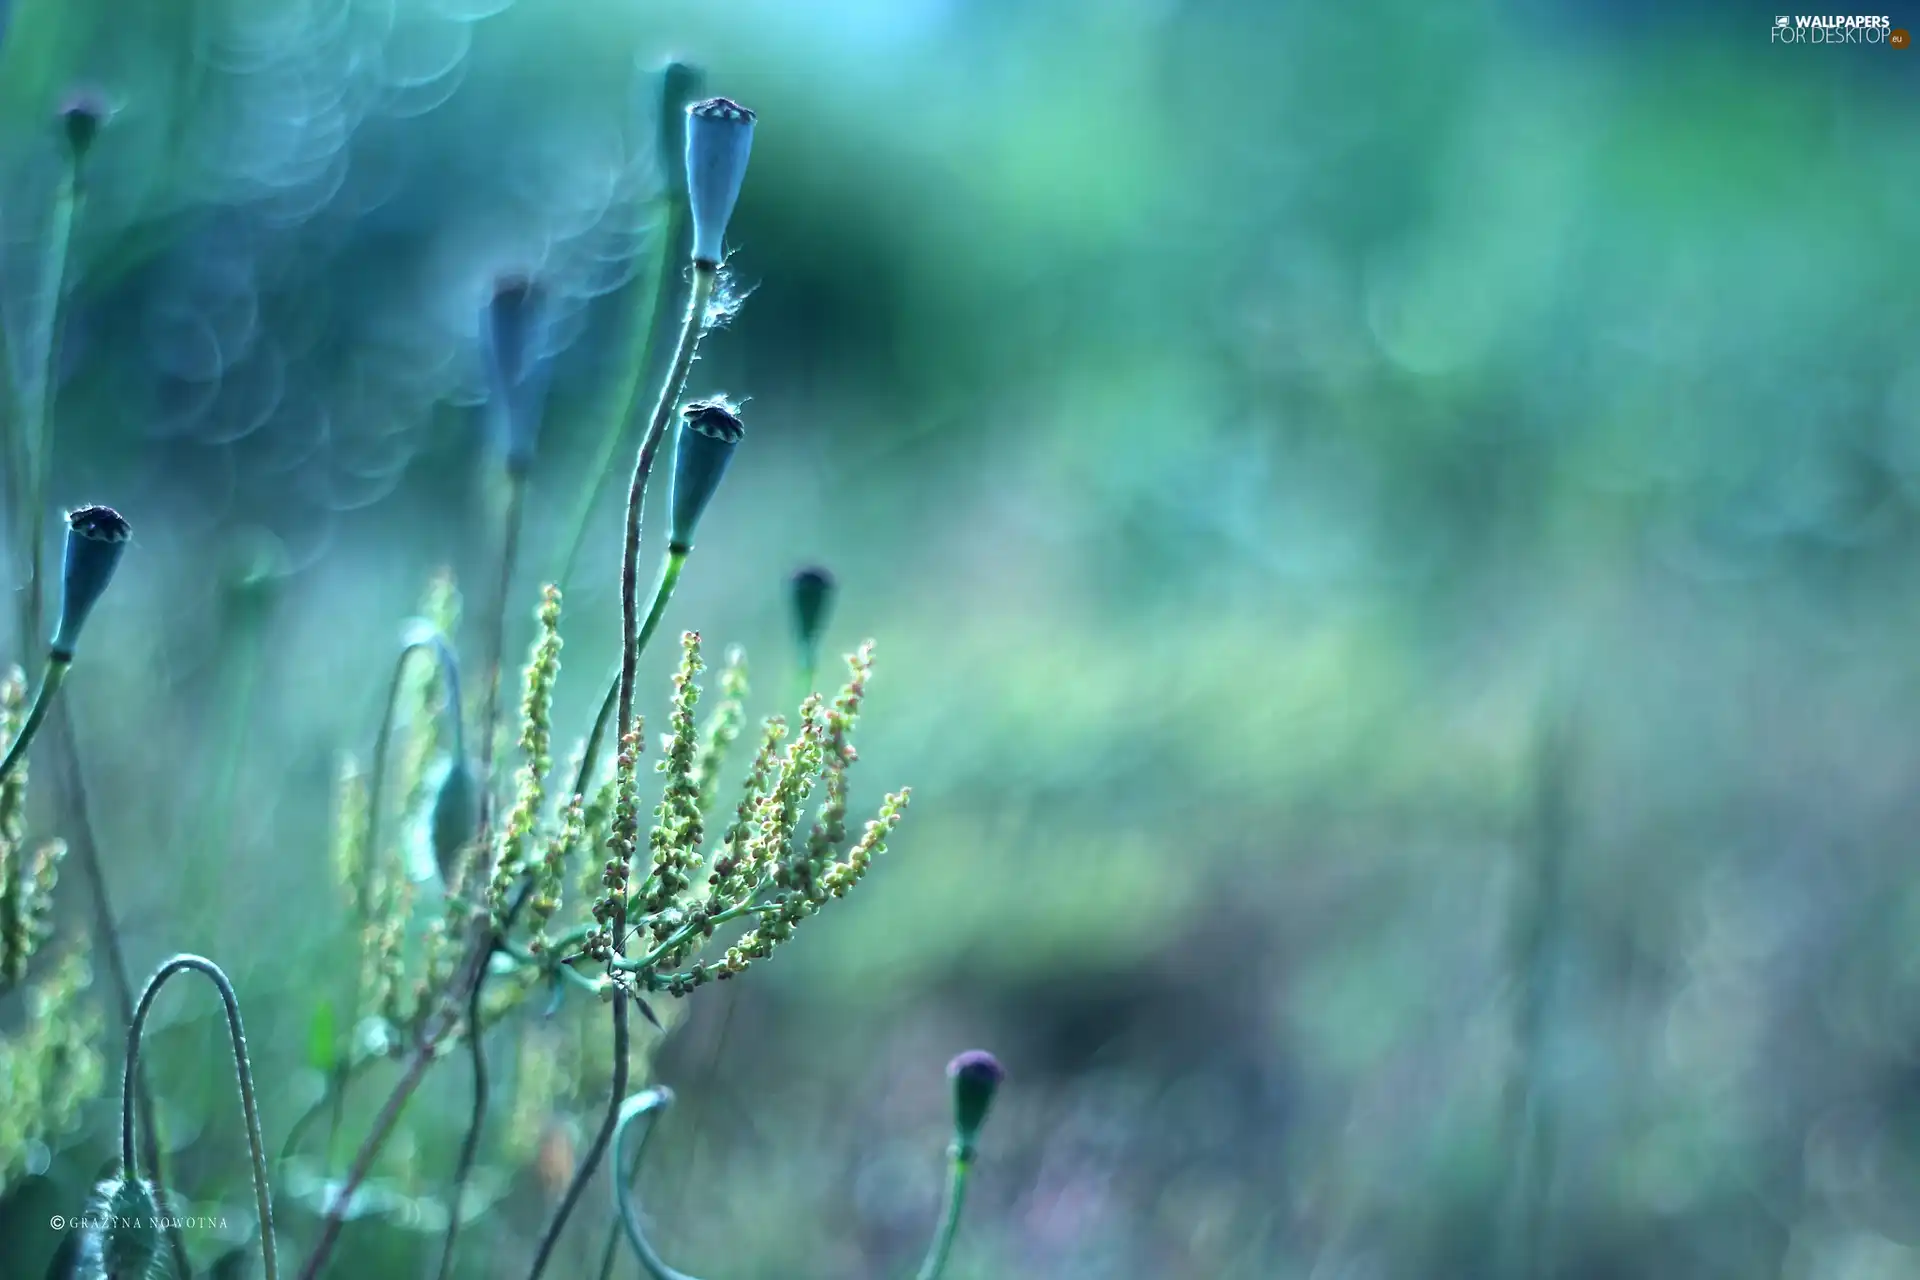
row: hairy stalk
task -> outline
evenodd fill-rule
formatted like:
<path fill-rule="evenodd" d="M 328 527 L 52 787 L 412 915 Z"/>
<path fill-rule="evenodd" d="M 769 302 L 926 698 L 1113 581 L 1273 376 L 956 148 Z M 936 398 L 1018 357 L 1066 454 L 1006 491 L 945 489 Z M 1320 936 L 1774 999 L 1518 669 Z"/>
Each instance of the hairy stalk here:
<path fill-rule="evenodd" d="M 637 458 L 629 490 L 621 572 L 623 655 L 617 695 L 616 739 L 624 737 L 632 722 L 633 693 L 641 644 L 637 615 L 638 557 L 642 511 L 649 473 L 706 328 L 706 313 L 716 282 L 718 267 L 708 263 L 695 263 L 687 311 L 672 364 L 662 384 L 646 434 Z"/>
<path fill-rule="evenodd" d="M 489 1077 L 481 1024 L 482 1001 L 485 985 L 483 972 L 482 979 L 474 984 L 468 1005 L 468 1040 L 473 1076 L 473 1106 L 467 1131 L 459 1154 L 453 1188 L 449 1202 L 449 1215 L 437 1274 L 440 1280 L 446 1280 L 451 1275 L 462 1221 L 462 1207 L 468 1183 L 476 1161 L 489 1100 Z"/>
<path fill-rule="evenodd" d="M 492 772 L 497 734 L 496 725 L 505 641 L 506 615 L 522 526 L 527 481 L 523 471 L 509 471 L 509 493 L 504 517 L 499 572 L 491 615 L 484 676 L 486 684 L 482 715 L 480 721 L 479 769 L 480 797 L 479 839 L 484 842 L 491 823 L 494 790 Z"/>
<path fill-rule="evenodd" d="M 640 628 L 635 646 L 635 658 L 643 653 L 655 632 L 685 564 L 688 551 L 669 551 L 663 562 L 660 575 L 648 613 Z M 610 682 L 589 735 L 583 763 L 589 767 L 594 760 L 620 693 L 624 668 Z M 588 771 L 583 770 L 583 784 Z"/>
<path fill-rule="evenodd" d="M 541 1238 L 528 1280 L 538 1280 L 550 1263 L 565 1226 L 608 1148 L 618 1123 L 623 1098 L 628 1085 L 630 1041 L 628 1002 L 625 993 L 617 993 L 612 1004 L 614 1055 L 611 1089 L 612 1100 L 602 1124 L 576 1170 L 574 1177 Z"/>
<path fill-rule="evenodd" d="M 717 277 L 716 265 L 696 262 L 689 302 L 673 362 L 660 389 L 648 430 L 640 448 L 629 490 L 621 568 L 622 660 L 616 699 L 616 737 L 623 739 L 633 721 L 633 700 L 641 638 L 637 622 L 637 569 L 642 509 L 652 463 L 706 327 L 706 312 Z M 630 1030 L 626 995 L 617 992 L 613 1001 L 614 1079 L 609 1111 L 542 1239 L 528 1280 L 537 1280 L 548 1264 L 566 1224 L 609 1145 L 627 1083 Z M 617 895 L 612 934 L 616 951 L 623 947 L 626 930 L 626 893 Z"/>
<path fill-rule="evenodd" d="M 42 673 L 39 686 L 25 721 L 0 764 L 0 781 L 10 775 L 19 764 L 48 714 L 72 664 L 72 658 L 55 655 L 48 662 Z"/>
<path fill-rule="evenodd" d="M 445 640 L 436 630 L 408 639 L 395 662 L 377 732 L 368 781 L 366 863 L 354 888 L 356 921 L 364 921 L 371 909 L 371 880 L 375 860 L 378 856 L 383 790 L 395 714 L 403 687 L 407 664 L 416 652 L 430 649 L 438 661 L 446 684 L 455 758 L 464 751 L 458 663 Z M 326 1094 L 332 1105 L 323 1167 L 330 1171 L 344 1117 L 344 1096 L 352 1053 L 343 1054 L 331 1073 Z M 351 983 L 351 1000 L 348 1006 L 350 1042 L 359 1016 L 359 1006 L 362 995 L 360 965 L 354 965 Z"/>
<path fill-rule="evenodd" d="M 972 1157 L 956 1147 L 949 1160 L 949 1171 L 943 1213 L 933 1240 L 916 1276 L 916 1280 L 938 1280 L 946 1268 L 961 1218 Z"/>
<path fill-rule="evenodd" d="M 89 885 L 95 944 L 103 955 L 122 1026 L 131 1028 L 135 1011 L 135 996 L 91 822 L 90 809 L 72 723 L 64 703 L 60 705 L 49 737 L 54 747 L 56 788 L 64 812 L 70 856 L 76 859 Z M 140 1104 L 140 1143 L 151 1181 L 163 1206 L 169 1205 L 151 1092 L 141 1069 L 133 1069 L 130 1076 Z M 170 1219 L 165 1230 L 178 1275 L 191 1275 L 181 1230 Z"/>
<path fill-rule="evenodd" d="M 625 1180 L 613 1182 L 612 1192 L 617 1221 L 610 1235 L 607 1254 L 603 1261 L 602 1280 L 610 1273 L 613 1248 L 621 1231 L 651 1280 L 696 1280 L 667 1264 L 646 1236 L 631 1187 L 638 1177 L 646 1145 L 652 1134 L 658 1114 L 673 1104 L 673 1092 L 663 1087 L 648 1090 L 622 1101 L 613 1139 L 613 1157 L 618 1165 L 628 1128 L 635 1120 L 644 1120 L 644 1126 L 634 1149 Z"/>
<path fill-rule="evenodd" d="M 257 1105 L 257 1099 L 237 997 L 228 978 L 216 964 L 200 956 L 183 954 L 166 961 L 147 983 L 128 1029 L 127 1060 L 122 1093 L 122 1165 L 128 1179 L 137 1177 L 134 1145 L 136 1080 L 138 1076 L 142 1033 L 153 1002 L 166 982 L 177 973 L 189 970 L 201 973 L 216 986 L 224 1006 L 248 1136 L 260 1232 L 265 1280 L 277 1280 L 277 1264 L 264 1140 Z"/>
<path fill-rule="evenodd" d="M 641 640 L 637 622 L 637 572 L 642 511 L 650 469 L 706 328 L 706 313 L 719 270 L 715 264 L 696 262 L 693 267 L 693 284 L 674 359 L 658 395 L 648 431 L 639 452 L 629 491 L 621 569 L 622 661 L 617 687 L 615 738 L 622 741 L 633 723 L 633 702 Z M 617 894 L 613 934 L 617 950 L 626 933 L 626 898 Z"/>

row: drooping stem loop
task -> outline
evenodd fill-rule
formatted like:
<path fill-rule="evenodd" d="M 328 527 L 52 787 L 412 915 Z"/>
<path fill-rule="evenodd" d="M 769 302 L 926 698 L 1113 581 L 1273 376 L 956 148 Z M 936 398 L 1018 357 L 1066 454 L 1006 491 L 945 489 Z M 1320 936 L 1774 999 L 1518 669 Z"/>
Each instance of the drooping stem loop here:
<path fill-rule="evenodd" d="M 129 1028 L 122 1096 L 122 1167 L 128 1180 L 138 1178 L 135 1147 L 135 1102 L 142 1034 L 152 1005 L 162 987 L 177 973 L 192 970 L 206 976 L 218 990 L 226 1016 L 249 1144 L 265 1280 L 276 1280 L 278 1276 L 265 1146 L 237 996 L 226 974 L 211 959 L 184 953 L 165 962 L 149 980 L 140 997 Z"/>
<path fill-rule="evenodd" d="M 646 1235 L 630 1184 L 637 1177 L 647 1142 L 651 1136 L 658 1114 L 672 1105 L 675 1094 L 665 1087 L 655 1087 L 634 1095 L 621 1103 L 613 1140 L 612 1160 L 616 1168 L 620 1165 L 628 1130 L 637 1120 L 643 1123 L 629 1171 L 624 1179 L 617 1177 L 611 1183 L 615 1210 L 630 1246 L 652 1280 L 696 1280 L 666 1264 Z"/>

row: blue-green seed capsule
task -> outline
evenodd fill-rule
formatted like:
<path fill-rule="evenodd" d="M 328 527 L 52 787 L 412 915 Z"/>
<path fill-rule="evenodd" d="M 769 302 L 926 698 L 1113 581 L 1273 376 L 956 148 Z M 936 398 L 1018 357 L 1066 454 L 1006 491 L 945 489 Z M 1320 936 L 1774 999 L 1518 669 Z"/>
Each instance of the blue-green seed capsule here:
<path fill-rule="evenodd" d="M 714 98 L 693 104 L 687 109 L 686 164 L 690 210 L 693 227 L 692 257 L 695 262 L 717 266 L 723 260 L 726 231 L 743 183 L 751 148 L 756 117 L 754 112 L 726 98 Z"/>
<path fill-rule="evenodd" d="M 63 601 L 50 651 L 57 660 L 70 661 L 86 621 L 110 583 L 132 534 L 129 523 L 117 512 L 106 506 L 84 506 L 69 512 L 63 562 Z"/>
<path fill-rule="evenodd" d="M 671 487 L 669 545 L 671 550 L 681 554 L 691 549 L 697 524 L 722 480 L 738 443 L 743 438 L 744 428 L 732 405 L 722 399 L 690 402 L 681 410 L 682 420 L 677 434 Z"/>

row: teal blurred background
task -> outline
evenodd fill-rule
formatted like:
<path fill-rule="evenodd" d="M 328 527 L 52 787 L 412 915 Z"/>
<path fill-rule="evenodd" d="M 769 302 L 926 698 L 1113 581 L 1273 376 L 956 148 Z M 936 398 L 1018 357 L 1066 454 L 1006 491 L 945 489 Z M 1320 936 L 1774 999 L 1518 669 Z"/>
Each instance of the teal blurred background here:
<path fill-rule="evenodd" d="M 731 265 L 752 294 L 696 367 L 691 389 L 749 395 L 748 436 L 665 623 L 748 649 L 758 717 L 789 704 L 784 576 L 817 560 L 842 581 L 831 645 L 879 644 L 854 793 L 858 818 L 905 782 L 914 807 L 868 884 L 744 982 L 696 992 L 646 1063 L 681 1094 L 641 1185 L 668 1258 L 709 1277 L 879 1277 L 909 1273 L 938 1206 L 949 1054 L 987 1045 L 1013 1077 L 991 1122 L 953 1277 L 1776 1277 L 1857 1280 L 1920 1276 L 1920 877 L 1913 872 L 1920 706 L 1919 52 L 1774 44 L 1757 6 L 1545 0 L 1340 6 L 1236 0 L 851 0 L 807 5 L 616 0 L 15 0 L 0 59 L 0 314 L 17 353 L 60 159 L 52 113 L 80 85 L 117 106 L 94 154 L 55 440 L 55 499 L 112 502 L 138 534 L 70 693 L 132 967 L 187 949 L 219 958 L 240 983 L 273 1141 L 318 1094 L 306 1028 L 353 944 L 326 852 L 337 753 L 369 749 L 395 638 L 435 568 L 459 573 L 477 653 L 497 500 L 483 432 L 476 318 L 494 273 L 534 265 L 561 283 L 566 315 L 509 644 L 523 654 L 620 372 L 652 193 L 652 68 L 678 54 L 761 115 Z M 245 1236 L 250 1198 L 216 1015 L 200 994 L 165 999 L 152 1072 L 178 1187 L 233 1228 L 189 1240 L 203 1264 Z M 378 1178 L 385 1206 L 350 1225 L 332 1275 L 429 1275 L 469 1087 L 459 1058 L 439 1066 Z M 521 1276 L 565 1161 L 599 1114 L 590 1090 L 517 1148 L 494 1126 L 460 1275 Z M 39 1277 L 116 1138 L 107 1098 L 0 1202 L 0 1277 Z M 570 748 L 617 653 L 617 502 L 607 501 L 568 609 L 557 735 Z M 607 1218 L 599 1186 L 570 1234 L 563 1274 L 592 1274 Z M 278 1234 L 296 1259 L 315 1234 L 313 1198 L 283 1185 Z M 84 882 L 69 870 L 60 947 L 88 945 Z M 281 572 L 262 596 L 235 596 L 234 569 L 269 551 Z M 672 646 L 644 662 L 645 712 L 662 724 Z M 553 1035 L 530 1017 L 494 1051 L 510 1085 L 517 1038 Z M 347 1132 L 362 1132 L 384 1089 L 356 1093 Z"/>

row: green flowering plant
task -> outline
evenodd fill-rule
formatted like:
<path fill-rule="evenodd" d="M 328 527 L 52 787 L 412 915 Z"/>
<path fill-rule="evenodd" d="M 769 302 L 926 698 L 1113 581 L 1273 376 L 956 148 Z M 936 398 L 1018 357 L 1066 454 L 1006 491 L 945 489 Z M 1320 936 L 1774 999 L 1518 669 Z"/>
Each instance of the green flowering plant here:
<path fill-rule="evenodd" d="M 601 1161 L 672 1101 L 670 1089 L 632 1089 L 632 1014 L 665 1031 L 661 1008 L 765 965 L 822 911 L 857 888 L 898 830 L 912 792 L 893 790 L 855 834 L 849 780 L 875 660 L 872 640 L 846 655 L 846 680 L 830 697 L 812 688 L 833 582 L 821 569 L 795 576 L 801 697 L 794 713 L 761 720 L 736 790 L 725 777 L 749 725 L 746 656 L 730 648 L 711 705 L 703 708 L 706 651 L 699 631 L 682 632 L 664 732 L 652 744 L 636 704 L 638 662 L 655 633 L 746 435 L 739 404 L 722 396 L 684 397 L 701 341 L 739 309 L 723 268 L 726 227 L 743 188 L 756 115 L 728 99 L 693 100 L 700 74 L 675 62 L 660 91 L 685 135 L 666 233 L 687 264 L 684 313 L 669 346 L 663 326 L 666 269 L 647 292 L 649 349 L 672 353 L 649 410 L 633 376 L 605 438 L 636 445 L 620 545 L 621 662 L 567 761 L 556 759 L 555 698 L 563 670 L 563 584 L 542 586 L 515 716 L 502 713 L 504 635 L 520 589 L 522 511 L 538 459 L 550 376 L 550 285 L 535 273 L 503 273 L 475 312 L 500 484 L 497 575 L 482 623 L 477 697 L 464 700 L 459 633 L 464 602 L 450 573 L 436 578 L 402 634 L 369 756 L 341 758 L 331 836 L 334 864 L 357 953 L 337 991 L 322 974 L 309 1049 L 326 1076 L 326 1094 L 288 1129 L 277 1159 L 270 1160 L 236 990 L 217 963 L 192 954 L 166 960 L 133 998 L 102 879 L 93 871 L 97 937 L 120 986 L 125 1035 L 118 1166 L 97 1183 L 71 1274 L 87 1278 L 193 1274 L 167 1216 L 169 1201 L 142 1075 L 142 1039 L 157 995 L 176 976 L 197 973 L 214 987 L 225 1013 L 247 1141 L 263 1275 L 280 1275 L 271 1183 L 317 1157 L 320 1218 L 298 1275 L 321 1276 L 409 1101 L 436 1065 L 465 1049 L 475 1100 L 455 1167 L 438 1273 L 450 1276 L 493 1101 L 490 1032 L 521 1036 L 504 1146 L 522 1158 L 537 1144 L 535 1116 L 588 1087 L 588 1054 L 561 1055 L 538 1025 L 572 1002 L 606 1057 L 603 1114 L 538 1242 L 528 1280 L 542 1276 Z M 0 1045 L 0 1185 L 73 1119 L 104 1074 L 79 951 L 45 965 L 66 841 L 29 839 L 24 812 L 29 760 L 43 749 L 60 751 L 67 815 L 89 868 L 93 843 L 61 690 L 83 632 L 132 545 L 131 525 L 117 510 L 93 504 L 68 512 L 60 609 L 31 704 L 24 670 L 0 686 L 0 994 L 26 986 L 35 1014 L 28 1033 Z M 74 99 L 57 117 L 67 151 L 45 271 L 53 287 L 30 332 L 30 381 L 3 405 L 10 510 L 35 511 L 45 481 L 57 389 L 52 374 L 69 244 L 108 109 L 89 95 Z M 947 1207 L 919 1276 L 932 1280 L 945 1268 L 980 1122 L 1002 1073 L 990 1057 L 962 1055 L 954 1068 L 957 1107 Z M 641 518 L 654 465 L 675 422 L 660 575 L 643 612 L 640 588 Z M 337 1174 L 349 1092 L 373 1063 L 399 1064 L 398 1082 Z M 42 542 L 37 522 L 21 518 L 22 645 L 39 649 Z M 640 1230 L 629 1170 L 617 1181 L 609 1226 L 654 1277 L 675 1277 Z M 325 1153 L 305 1158 L 301 1139 L 324 1122 Z M 594 472 L 580 507 L 589 512 L 603 476 Z M 642 781 L 650 748 L 657 789 Z"/>

